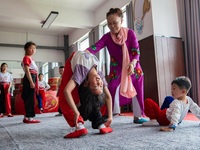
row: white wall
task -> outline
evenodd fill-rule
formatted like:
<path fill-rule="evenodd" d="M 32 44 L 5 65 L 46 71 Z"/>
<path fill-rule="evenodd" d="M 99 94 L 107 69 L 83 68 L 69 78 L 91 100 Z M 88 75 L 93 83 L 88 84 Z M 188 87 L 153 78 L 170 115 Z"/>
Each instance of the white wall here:
<path fill-rule="evenodd" d="M 106 19 L 106 13 L 110 10 L 108 9 L 117 7 L 121 8 L 130 2 L 132 0 L 107 0 L 109 1 L 105 1 L 107 2 L 105 3 L 97 10 L 96 11 L 94 14 L 95 21 L 93 22 L 95 22 L 93 27 L 92 28 L 78 29 L 74 30 L 73 32 L 69 34 L 69 45 L 73 44 L 74 43 L 78 40 L 83 36 L 88 33 L 91 29 L 98 25 Z"/>
<path fill-rule="evenodd" d="M 23 45 L 28 41 L 32 41 L 37 44 L 35 45 L 44 46 L 62 46 L 63 48 L 64 42 L 64 37 L 53 36 L 41 35 L 37 34 L 23 33 L 10 32 L 0 31 L 0 43 L 7 44 L 18 44 Z"/>
<path fill-rule="evenodd" d="M 151 0 L 152 2 L 152 8 L 153 26 L 154 34 L 157 35 L 162 35 L 168 37 L 181 37 L 180 35 L 178 17 L 177 1 L 175 0 Z"/>
<path fill-rule="evenodd" d="M 147 12 L 146 13 L 143 19 L 143 26 L 141 35 L 138 31 L 137 32 L 136 25 L 138 19 L 141 20 L 143 15 L 143 8 L 144 0 L 134 0 L 132 1 L 136 3 L 135 4 L 133 7 L 133 13 L 135 14 L 134 23 L 134 27 L 137 38 L 139 40 L 143 39 L 149 36 L 153 35 L 153 27 L 152 12 L 152 7 L 149 8 L 151 9 Z"/>
<path fill-rule="evenodd" d="M 20 63 L 22 60 L 24 56 L 25 51 L 24 53 L 23 45 L 28 41 L 32 41 L 37 44 L 36 45 L 40 46 L 59 47 L 63 47 L 64 43 L 64 37 L 48 36 L 32 34 L 22 33 L 6 32 L 0 31 L 0 43 L 3 44 L 14 44 L 23 46 L 20 48 L 18 47 L 6 47 L 0 46 L 0 61 L 5 62 L 9 64 L 9 61 L 16 61 L 16 65 L 19 65 L 17 66 L 8 66 L 8 71 L 11 71 L 12 73 L 13 78 L 20 78 L 22 77 L 24 73 L 22 69 L 21 67 L 20 69 Z M 60 50 L 42 49 L 37 48 L 36 54 L 32 57 L 38 62 L 62 62 L 63 65 L 65 62 L 65 58 L 64 51 Z"/>
<path fill-rule="evenodd" d="M 33 57 L 35 61 L 44 62 L 60 62 L 64 63 L 65 62 L 64 53 L 62 50 L 53 50 L 41 49 L 37 49 L 36 53 Z M 22 61 L 22 60 L 24 56 L 24 49 L 22 48 L 3 47 L 0 47 L 0 60 L 3 61 L 10 61 L 8 60 L 17 61 Z"/>
<path fill-rule="evenodd" d="M 32 41 L 37 44 L 35 45 L 42 46 L 46 46 L 55 47 L 62 46 L 63 48 L 64 42 L 64 37 L 48 36 L 31 34 L 21 33 L 8 32 L 4 32 L 0 31 L 0 43 L 7 44 L 14 44 L 21 45 L 23 46 L 26 42 L 27 41 Z M 37 49 L 37 51 L 34 57 L 36 61 L 47 62 L 65 62 L 64 53 L 62 50 L 57 50 L 41 49 Z M 24 50 L 22 46 L 22 48 L 8 47 L 4 47 L 0 46 L 0 60 L 10 60 L 21 61 L 24 55 Z"/>
<path fill-rule="evenodd" d="M 74 30 L 70 35 L 69 33 L 69 45 L 71 45 L 81 38 L 83 36 L 89 32 L 90 32 L 91 29 L 78 29 Z"/>

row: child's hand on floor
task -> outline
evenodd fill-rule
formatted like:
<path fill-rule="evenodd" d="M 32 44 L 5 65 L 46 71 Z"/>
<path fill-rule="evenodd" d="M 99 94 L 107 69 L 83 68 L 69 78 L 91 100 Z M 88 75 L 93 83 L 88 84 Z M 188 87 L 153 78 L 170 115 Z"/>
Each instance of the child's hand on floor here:
<path fill-rule="evenodd" d="M 161 131 L 168 132 L 172 132 L 174 129 L 167 127 L 162 127 L 158 130 Z"/>
<path fill-rule="evenodd" d="M 78 112 L 74 114 L 74 117 L 75 127 L 78 127 L 78 119 L 80 115 L 81 114 L 77 111 Z"/>
<path fill-rule="evenodd" d="M 109 118 L 106 120 L 108 121 L 103 124 L 107 127 L 109 127 L 112 122 L 112 120 L 113 119 Z"/>

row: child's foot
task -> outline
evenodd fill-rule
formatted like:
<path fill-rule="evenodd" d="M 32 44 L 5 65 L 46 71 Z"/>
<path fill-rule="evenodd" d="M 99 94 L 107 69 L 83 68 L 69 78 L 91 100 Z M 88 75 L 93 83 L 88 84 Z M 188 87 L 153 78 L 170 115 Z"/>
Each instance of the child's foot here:
<path fill-rule="evenodd" d="M 114 114 L 112 115 L 114 116 L 124 116 L 124 114 L 118 113 Z"/>
<path fill-rule="evenodd" d="M 63 137 L 66 138 L 79 138 L 80 137 L 88 134 L 88 130 L 86 128 L 82 128 L 84 129 L 76 130 L 75 131 L 70 133 Z"/>
<path fill-rule="evenodd" d="M 4 114 L 2 112 L 0 115 L 0 118 L 3 118 L 4 116 Z"/>
<path fill-rule="evenodd" d="M 137 124 L 141 124 L 145 122 L 148 122 L 150 120 L 146 118 L 137 118 L 139 119 L 134 119 L 133 122 Z"/>
<path fill-rule="evenodd" d="M 41 115 L 43 113 L 43 109 L 41 107 L 40 112 Z"/>
<path fill-rule="evenodd" d="M 113 131 L 111 127 L 104 127 L 106 128 L 101 128 L 100 130 L 100 134 L 105 134 L 109 133 Z"/>
<path fill-rule="evenodd" d="M 29 124 L 34 123 L 40 123 L 40 121 L 39 120 L 35 120 L 32 118 L 24 118 L 23 121 L 25 123 L 29 123 L 27 124 L 31 123 Z"/>
<path fill-rule="evenodd" d="M 159 124 L 156 119 L 153 119 L 147 122 L 142 123 L 142 126 L 150 127 L 155 126 L 159 126 Z"/>
<path fill-rule="evenodd" d="M 54 116 L 58 117 L 56 116 L 63 116 L 61 115 L 63 114 L 59 113 Z"/>
<path fill-rule="evenodd" d="M 10 113 L 6 116 L 8 117 L 12 117 L 14 116 Z"/>

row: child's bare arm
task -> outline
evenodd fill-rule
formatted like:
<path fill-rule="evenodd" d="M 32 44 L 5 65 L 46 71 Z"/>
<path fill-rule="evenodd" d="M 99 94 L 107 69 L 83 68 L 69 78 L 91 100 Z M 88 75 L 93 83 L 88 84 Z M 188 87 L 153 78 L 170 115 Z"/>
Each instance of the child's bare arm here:
<path fill-rule="evenodd" d="M 35 88 L 35 85 L 32 79 L 31 74 L 29 70 L 29 66 L 25 65 L 25 68 L 24 66 L 26 76 L 28 79 L 30 83 L 30 87 L 33 88 Z"/>
<path fill-rule="evenodd" d="M 71 93 L 72 93 L 73 90 L 76 86 L 76 82 L 74 80 L 70 79 L 70 80 L 66 86 L 64 90 L 64 94 L 67 101 L 70 107 L 74 112 L 75 113 L 74 120 L 77 127 L 78 125 L 77 123 L 78 119 L 78 118 L 80 114 L 76 106 Z"/>
<path fill-rule="evenodd" d="M 105 97 L 106 95 L 105 102 L 107 107 L 108 115 L 108 120 L 105 124 L 106 126 L 110 126 L 110 125 L 112 121 L 112 98 L 110 93 L 107 87 L 104 87 Z"/>

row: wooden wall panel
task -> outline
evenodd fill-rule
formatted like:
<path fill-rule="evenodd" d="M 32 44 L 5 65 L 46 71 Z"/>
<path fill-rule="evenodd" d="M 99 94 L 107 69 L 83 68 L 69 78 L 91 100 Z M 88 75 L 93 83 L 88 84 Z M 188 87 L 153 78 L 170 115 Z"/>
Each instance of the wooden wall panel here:
<path fill-rule="evenodd" d="M 144 94 L 144 98 L 151 98 L 160 105 L 161 105 L 166 95 L 171 95 L 171 81 L 176 77 L 181 75 L 185 75 L 185 67 L 183 51 L 182 40 L 179 38 L 162 37 L 156 36 L 154 38 L 153 34 L 152 36 L 146 38 L 140 41 L 139 40 L 141 54 L 140 59 L 141 65 L 143 69 L 144 73 L 144 80 L 145 78 L 144 89 L 145 93 Z"/>
<path fill-rule="evenodd" d="M 156 102 L 158 103 L 158 91 L 157 80 L 156 69 L 155 64 L 156 66 L 154 48 L 154 40 L 153 36 L 151 36 L 139 41 L 140 49 L 140 61 L 144 74 L 144 98 L 151 98 Z"/>
<path fill-rule="evenodd" d="M 171 95 L 171 81 L 178 76 L 183 75 L 185 75 L 184 61 L 183 54 L 182 40 L 180 38 L 160 37 L 155 37 L 155 47 L 157 62 L 156 60 L 157 67 L 157 71 L 158 79 L 157 77 L 158 87 L 158 94 L 159 104 L 161 105 L 164 99 L 167 95 Z"/>
<path fill-rule="evenodd" d="M 161 93 L 165 93 L 166 89 L 165 84 L 166 86 L 166 82 L 165 78 L 166 80 L 165 74 L 166 76 L 165 70 L 166 64 L 165 66 L 166 59 L 165 61 L 166 57 L 163 52 L 165 51 L 164 46 L 163 48 L 163 43 L 164 43 L 166 42 L 162 41 L 162 38 L 156 38 L 155 36 L 155 48 L 156 62 L 157 78 L 158 76 L 157 80 L 158 84 L 158 93 L 159 105 L 160 103 L 161 97 Z"/>

